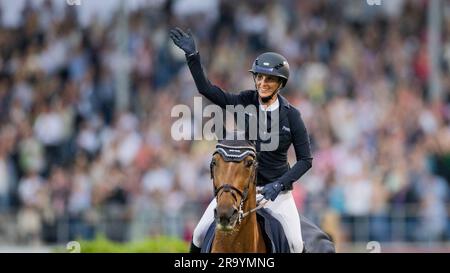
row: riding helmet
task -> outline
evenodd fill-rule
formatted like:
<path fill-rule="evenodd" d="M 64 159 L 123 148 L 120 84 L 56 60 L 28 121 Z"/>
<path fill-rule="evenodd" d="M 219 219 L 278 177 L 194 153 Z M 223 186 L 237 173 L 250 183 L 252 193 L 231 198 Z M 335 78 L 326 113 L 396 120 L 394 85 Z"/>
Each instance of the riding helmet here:
<path fill-rule="evenodd" d="M 289 65 L 285 57 L 277 53 L 273 52 L 267 52 L 258 56 L 253 63 L 252 67 L 249 71 L 255 75 L 258 73 L 266 74 L 281 77 L 283 80 L 282 87 L 286 86 L 289 76 Z"/>

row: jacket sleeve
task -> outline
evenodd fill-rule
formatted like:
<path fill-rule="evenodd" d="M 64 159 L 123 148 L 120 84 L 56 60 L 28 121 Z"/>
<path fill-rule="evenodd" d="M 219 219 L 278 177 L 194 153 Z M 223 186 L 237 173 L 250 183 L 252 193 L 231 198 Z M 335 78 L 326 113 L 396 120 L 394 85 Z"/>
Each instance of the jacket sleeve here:
<path fill-rule="evenodd" d="M 287 172 L 280 178 L 280 182 L 283 184 L 285 189 L 292 189 L 292 184 L 296 181 L 305 173 L 312 167 L 312 158 L 310 146 L 310 142 L 306 127 L 302 119 L 299 111 L 294 108 L 291 112 L 288 118 L 290 123 L 292 137 L 292 141 L 294 148 L 296 156 L 297 161 L 288 172 Z"/>
<path fill-rule="evenodd" d="M 227 105 L 232 105 L 243 104 L 240 94 L 234 94 L 225 92 L 220 88 L 210 83 L 205 74 L 201 65 L 200 57 L 198 52 L 194 54 L 186 57 L 188 66 L 192 75 L 197 88 L 199 92 L 215 104 L 223 108 Z"/>

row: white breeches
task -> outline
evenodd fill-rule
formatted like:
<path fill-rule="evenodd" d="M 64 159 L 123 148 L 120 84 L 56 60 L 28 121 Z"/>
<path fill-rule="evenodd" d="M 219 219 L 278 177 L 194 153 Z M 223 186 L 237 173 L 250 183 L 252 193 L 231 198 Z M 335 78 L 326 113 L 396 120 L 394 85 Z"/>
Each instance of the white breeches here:
<path fill-rule="evenodd" d="M 268 201 L 264 207 L 271 215 L 279 221 L 283 228 L 290 247 L 291 253 L 301 253 L 303 250 L 303 241 L 301 233 L 301 229 L 300 218 L 291 191 L 284 191 L 279 194 L 275 201 Z M 214 210 L 216 207 L 216 199 L 214 198 L 210 203 L 196 227 L 193 233 L 193 242 L 197 247 L 201 247 L 201 245 L 208 229 L 214 220 Z M 259 193 L 257 196 L 258 201 L 262 197 Z"/>

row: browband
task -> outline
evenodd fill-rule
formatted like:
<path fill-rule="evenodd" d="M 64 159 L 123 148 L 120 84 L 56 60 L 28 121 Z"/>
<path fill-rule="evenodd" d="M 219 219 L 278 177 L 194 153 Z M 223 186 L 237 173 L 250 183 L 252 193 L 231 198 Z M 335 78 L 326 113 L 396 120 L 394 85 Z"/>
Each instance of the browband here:
<path fill-rule="evenodd" d="M 254 147 L 250 146 L 231 146 L 220 143 L 219 142 L 216 146 L 216 151 L 212 154 L 218 153 L 222 156 L 225 161 L 231 161 L 238 162 L 242 161 L 245 157 L 250 156 L 256 158 L 256 151 Z"/>

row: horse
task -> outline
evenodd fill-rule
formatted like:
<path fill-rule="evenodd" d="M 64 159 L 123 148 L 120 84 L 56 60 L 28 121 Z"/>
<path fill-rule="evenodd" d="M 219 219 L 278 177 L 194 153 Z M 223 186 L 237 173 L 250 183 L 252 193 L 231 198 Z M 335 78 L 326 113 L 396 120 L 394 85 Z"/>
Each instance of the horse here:
<path fill-rule="evenodd" d="M 211 252 L 256 253 L 263 253 L 267 252 L 266 245 L 261 228 L 257 221 L 256 214 L 252 212 L 256 211 L 256 182 L 257 172 L 256 149 L 252 142 L 244 140 L 229 141 L 225 140 L 218 143 L 211 162 L 211 177 L 213 181 L 214 189 L 214 194 L 217 201 L 217 206 L 214 211 L 214 216 L 216 223 L 216 228 L 213 242 Z"/>
<path fill-rule="evenodd" d="M 210 252 L 225 253 L 266 253 L 270 251 L 268 239 L 262 228 L 255 212 L 264 206 L 266 199 L 258 204 L 256 199 L 257 187 L 257 162 L 255 145 L 252 141 L 244 140 L 222 140 L 217 143 L 210 165 L 211 178 L 213 182 L 215 196 L 217 203 L 214 213 L 216 226 Z M 335 253 L 334 244 L 329 236 L 301 214 L 300 219 L 305 253 Z"/>

